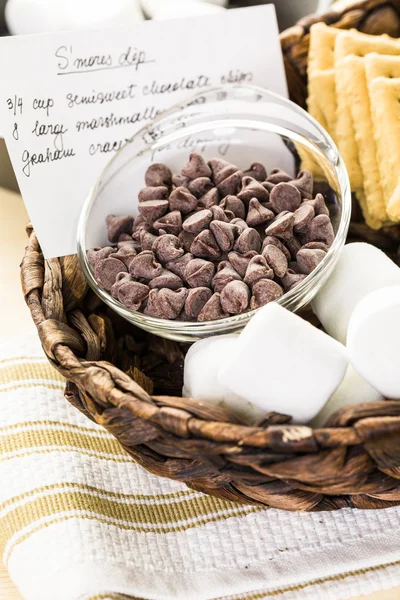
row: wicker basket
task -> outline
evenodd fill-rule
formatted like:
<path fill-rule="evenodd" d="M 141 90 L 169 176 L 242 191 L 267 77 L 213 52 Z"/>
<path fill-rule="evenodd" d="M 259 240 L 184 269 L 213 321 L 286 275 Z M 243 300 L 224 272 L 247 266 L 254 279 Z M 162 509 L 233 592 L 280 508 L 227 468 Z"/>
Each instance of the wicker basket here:
<path fill-rule="evenodd" d="M 153 473 L 185 482 L 191 488 L 242 503 L 255 503 L 288 510 L 314 511 L 339 509 L 343 507 L 382 508 L 400 504 L 400 402 L 390 401 L 363 404 L 342 409 L 330 418 L 325 428 L 313 430 L 307 427 L 290 425 L 288 416 L 270 413 L 259 427 L 244 426 L 224 410 L 190 399 L 179 397 L 185 346 L 155 337 L 131 326 L 109 310 L 88 288 L 75 256 L 44 261 L 35 233 L 28 227 L 29 240 L 21 270 L 23 290 L 47 357 L 57 370 L 68 379 L 65 396 L 75 406 L 114 435 L 135 461 Z M 291 97 L 304 107 L 306 96 L 307 51 L 310 25 L 320 19 L 343 28 L 354 27 L 369 33 L 387 33 L 400 37 L 400 0 L 366 0 L 344 11 L 304 19 L 281 36 Z M 350 233 L 351 240 L 367 240 L 384 250 L 399 263 L 400 228 L 374 232 L 368 229 L 355 208 Z"/>

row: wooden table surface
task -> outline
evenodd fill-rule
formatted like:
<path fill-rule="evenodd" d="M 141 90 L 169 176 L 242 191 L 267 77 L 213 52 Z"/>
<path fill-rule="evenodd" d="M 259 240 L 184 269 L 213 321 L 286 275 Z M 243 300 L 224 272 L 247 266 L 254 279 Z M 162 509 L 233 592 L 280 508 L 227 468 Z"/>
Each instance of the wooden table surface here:
<path fill-rule="evenodd" d="M 2 308 L 0 312 L 0 343 L 15 335 L 22 336 L 29 332 L 35 331 L 30 315 L 22 296 L 19 278 L 19 266 L 26 240 L 24 229 L 28 219 L 24 206 L 19 195 L 0 188 L 0 296 L 2 300 Z M 0 562 L 0 600 L 24 600 L 10 580 L 5 569 Z M 353 600 L 400 600 L 400 586 L 399 588 L 383 591 L 367 596 L 360 597 Z"/>

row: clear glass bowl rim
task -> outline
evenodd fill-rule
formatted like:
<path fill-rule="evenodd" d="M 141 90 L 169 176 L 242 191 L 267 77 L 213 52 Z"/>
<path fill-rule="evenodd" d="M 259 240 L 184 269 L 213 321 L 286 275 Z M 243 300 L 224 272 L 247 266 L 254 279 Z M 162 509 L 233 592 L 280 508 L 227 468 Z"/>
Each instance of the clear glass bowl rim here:
<path fill-rule="evenodd" d="M 223 86 L 211 88 L 204 92 L 197 93 L 190 96 L 184 101 L 176 103 L 138 131 L 116 153 L 106 164 L 102 170 L 83 205 L 78 223 L 77 236 L 77 252 L 79 261 L 86 279 L 93 290 L 104 302 L 129 321 L 139 326 L 146 325 L 145 330 L 156 330 L 192 336 L 196 334 L 204 333 L 204 329 L 210 329 L 210 333 L 220 334 L 236 325 L 245 324 L 261 307 L 236 315 L 214 321 L 188 322 L 164 319 L 149 316 L 143 313 L 131 310 L 126 307 L 100 286 L 93 275 L 87 259 L 85 237 L 86 225 L 92 207 L 95 202 L 100 185 L 109 168 L 132 142 L 154 126 L 168 120 L 171 115 L 176 113 L 198 98 L 221 91 L 236 90 L 246 90 L 261 94 L 266 97 L 274 98 L 310 121 L 318 130 L 329 146 L 333 148 L 340 158 L 339 152 L 333 140 L 321 125 L 308 113 L 298 105 L 280 95 L 259 86 L 249 85 L 228 84 Z M 289 308 L 303 297 L 310 293 L 312 288 L 318 284 L 330 264 L 337 259 L 338 254 L 345 242 L 351 217 L 351 194 L 347 170 L 341 158 L 343 174 L 345 185 L 341 192 L 341 216 L 338 229 L 332 245 L 324 258 L 312 272 L 298 285 L 275 301 L 284 307 Z M 162 142 L 162 136 L 156 140 L 158 144 Z"/>

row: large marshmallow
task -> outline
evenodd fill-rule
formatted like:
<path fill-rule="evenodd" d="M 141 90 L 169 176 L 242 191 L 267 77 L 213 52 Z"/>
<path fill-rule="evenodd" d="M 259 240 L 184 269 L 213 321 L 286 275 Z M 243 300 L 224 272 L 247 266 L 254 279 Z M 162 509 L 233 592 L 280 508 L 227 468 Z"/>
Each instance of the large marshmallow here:
<path fill-rule="evenodd" d="M 327 332 L 345 345 L 348 325 L 352 313 L 359 301 L 372 291 L 388 286 L 400 284 L 400 270 L 395 263 L 386 256 L 382 251 L 367 243 L 354 243 L 344 246 L 335 268 L 329 279 L 313 300 L 312 307 Z"/>
<path fill-rule="evenodd" d="M 213 337 L 198 341 L 191 346 L 185 358 L 184 369 L 184 384 L 182 395 L 211 403 L 228 409 L 248 423 L 254 423 L 261 418 L 264 413 L 219 382 L 219 372 L 221 367 L 230 357 L 239 336 L 231 334 Z"/>
<path fill-rule="evenodd" d="M 348 363 L 346 350 L 343 346 L 323 332 L 304 320 L 275 303 L 270 303 L 261 308 L 249 322 L 233 346 L 230 354 L 220 372 L 220 384 L 250 401 L 264 411 L 275 411 L 291 415 L 296 423 L 306 423 L 316 416 L 340 384 L 345 374 Z"/>
<path fill-rule="evenodd" d="M 155 20 L 163 20 L 167 19 L 189 17 L 202 15 L 215 14 L 219 13 L 225 10 L 223 6 L 216 4 L 199 0 L 141 0 L 141 5 L 146 16 Z"/>
<path fill-rule="evenodd" d="M 400 285 L 384 288 L 374 291 L 360 301 L 353 313 L 349 322 L 347 344 L 350 359 L 355 369 L 374 387 L 387 398 L 400 399 Z"/>
<path fill-rule="evenodd" d="M 318 414 L 313 420 L 310 425 L 314 427 L 322 427 L 326 422 L 329 416 L 344 406 L 370 402 L 377 402 L 383 400 L 383 396 L 375 389 L 350 365 L 341 384 L 329 400 Z"/>

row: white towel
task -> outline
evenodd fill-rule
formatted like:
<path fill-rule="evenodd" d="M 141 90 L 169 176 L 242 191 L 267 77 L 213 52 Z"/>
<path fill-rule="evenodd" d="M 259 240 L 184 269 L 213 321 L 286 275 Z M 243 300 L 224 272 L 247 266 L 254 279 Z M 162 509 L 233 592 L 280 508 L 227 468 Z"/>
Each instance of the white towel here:
<path fill-rule="evenodd" d="M 346 509 L 334 512 L 294 513 L 237 504 L 212 498 L 187 489 L 183 484 L 151 475 L 134 463 L 109 434 L 79 413 L 63 397 L 63 380 L 46 361 L 36 339 L 27 339 L 0 347 L 0 550 L 11 577 L 26 600 L 125 600 L 132 598 L 159 600 L 261 600 L 273 597 L 282 600 L 338 600 L 400 585 L 400 508 L 366 511 Z"/>

